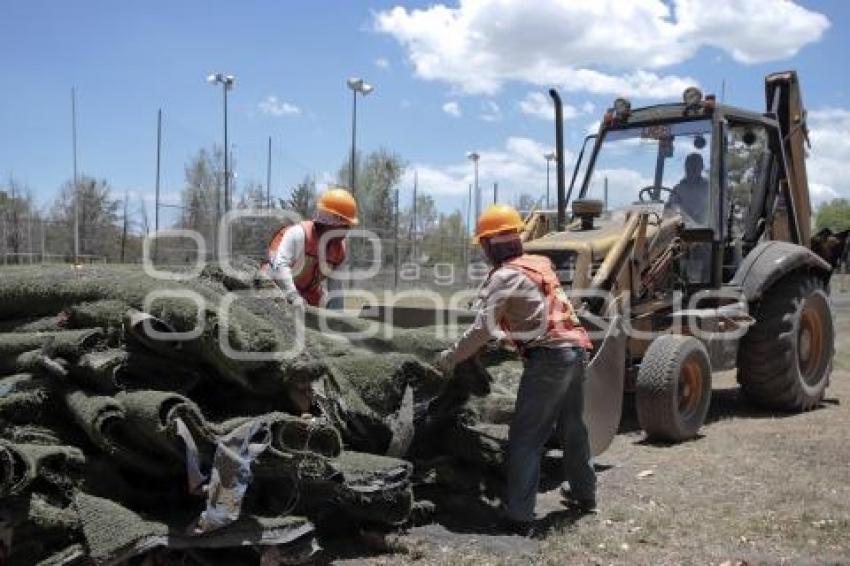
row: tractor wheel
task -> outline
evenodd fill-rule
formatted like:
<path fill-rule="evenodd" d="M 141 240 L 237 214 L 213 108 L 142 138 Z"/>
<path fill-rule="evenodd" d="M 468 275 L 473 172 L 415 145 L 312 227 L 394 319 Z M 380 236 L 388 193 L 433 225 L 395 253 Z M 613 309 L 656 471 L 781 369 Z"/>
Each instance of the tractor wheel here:
<path fill-rule="evenodd" d="M 635 396 L 638 421 L 650 439 L 677 442 L 694 437 L 702 426 L 709 408 L 711 393 L 711 370 L 709 357 L 703 344 L 693 337 L 680 335 L 664 335 L 654 340 L 645 353 L 638 373 Z"/>
<path fill-rule="evenodd" d="M 738 356 L 738 381 L 747 397 L 755 403 L 765 408 L 789 411 L 804 411 L 815 407 L 823 398 L 830 376 L 834 351 L 834 327 L 828 297 L 820 280 L 813 277 L 797 275 L 784 279 L 768 290 L 756 314 L 756 322 L 742 339 Z"/>

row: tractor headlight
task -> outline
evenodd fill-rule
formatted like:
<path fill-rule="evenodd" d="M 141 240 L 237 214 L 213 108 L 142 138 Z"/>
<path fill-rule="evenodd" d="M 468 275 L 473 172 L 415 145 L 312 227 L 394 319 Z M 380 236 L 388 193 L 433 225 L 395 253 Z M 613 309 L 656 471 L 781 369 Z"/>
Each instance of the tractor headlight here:
<path fill-rule="evenodd" d="M 683 93 L 683 100 L 686 106 L 691 107 L 698 106 L 702 101 L 703 97 L 703 93 L 699 88 L 695 87 L 688 87 Z"/>
<path fill-rule="evenodd" d="M 627 117 L 630 112 L 631 105 L 629 100 L 621 97 L 616 99 L 613 106 L 615 114 L 618 119 L 623 119 Z"/>

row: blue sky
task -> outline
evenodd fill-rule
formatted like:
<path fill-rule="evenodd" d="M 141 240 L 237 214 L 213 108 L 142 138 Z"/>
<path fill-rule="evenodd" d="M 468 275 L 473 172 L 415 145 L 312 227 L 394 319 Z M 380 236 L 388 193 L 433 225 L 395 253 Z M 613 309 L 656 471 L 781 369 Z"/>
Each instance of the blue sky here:
<path fill-rule="evenodd" d="M 490 188 L 495 180 L 508 198 L 522 191 L 541 194 L 545 187 L 544 152 L 552 146 L 553 130 L 543 94 L 549 84 L 559 84 L 567 106 L 567 146 L 576 152 L 581 138 L 617 94 L 629 94 L 636 105 L 678 98 L 682 85 L 693 81 L 716 93 L 725 79 L 727 102 L 761 109 L 764 73 L 792 67 L 800 72 L 815 134 L 810 168 L 820 198 L 850 194 L 850 174 L 844 171 L 850 151 L 850 79 L 845 58 L 850 50 L 850 3 L 839 1 L 744 0 L 730 4 L 717 0 L 643 0 L 637 3 L 503 0 L 476 0 L 442 5 L 387 2 L 159 1 L 142 2 L 6 0 L 0 6 L 3 88 L 0 92 L 0 176 L 12 175 L 31 187 L 39 204 L 49 205 L 57 188 L 71 175 L 70 88 L 77 87 L 79 168 L 84 173 L 108 179 L 117 191 L 150 197 L 154 184 L 156 111 L 164 113 L 163 192 L 175 197 L 183 183 L 183 165 L 194 152 L 221 140 L 221 92 L 204 82 L 209 71 L 234 73 L 238 82 L 231 94 L 230 129 L 240 183 L 265 180 L 267 137 L 273 136 L 273 192 L 281 197 L 307 173 L 328 181 L 349 151 L 351 96 L 344 83 L 348 76 L 364 76 L 377 90 L 358 105 L 358 147 L 368 150 L 384 146 L 401 154 L 419 174 L 422 190 L 435 193 L 443 210 L 461 206 L 472 171 L 464 152 L 481 151 L 481 185 Z M 410 175 L 402 187 L 403 203 L 410 200 Z"/>

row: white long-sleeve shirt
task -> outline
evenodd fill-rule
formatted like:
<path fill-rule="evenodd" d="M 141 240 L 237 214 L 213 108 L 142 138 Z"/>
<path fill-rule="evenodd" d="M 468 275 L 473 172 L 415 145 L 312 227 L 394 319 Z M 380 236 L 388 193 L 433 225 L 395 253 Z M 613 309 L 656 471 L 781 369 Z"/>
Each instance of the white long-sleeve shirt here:
<path fill-rule="evenodd" d="M 293 226 L 285 232 L 276 253 L 270 264 L 272 275 L 280 288 L 286 293 L 297 290 L 293 277 L 304 269 L 305 261 L 306 234 L 303 226 L 299 224 Z M 327 292 L 335 292 L 342 289 L 342 283 L 339 279 L 327 278 L 326 283 Z"/>

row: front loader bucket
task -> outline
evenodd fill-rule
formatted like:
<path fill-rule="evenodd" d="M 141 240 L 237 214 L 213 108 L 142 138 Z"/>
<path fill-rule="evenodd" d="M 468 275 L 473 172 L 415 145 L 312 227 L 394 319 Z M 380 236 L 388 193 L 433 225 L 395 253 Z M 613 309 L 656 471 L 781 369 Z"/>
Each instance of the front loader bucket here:
<path fill-rule="evenodd" d="M 620 316 L 615 316 L 611 320 L 604 338 L 586 368 L 584 398 L 584 419 L 589 430 L 592 452 L 595 457 L 605 451 L 609 446 L 617 432 L 621 418 L 624 384 L 626 345 L 627 337 L 623 330 Z"/>

